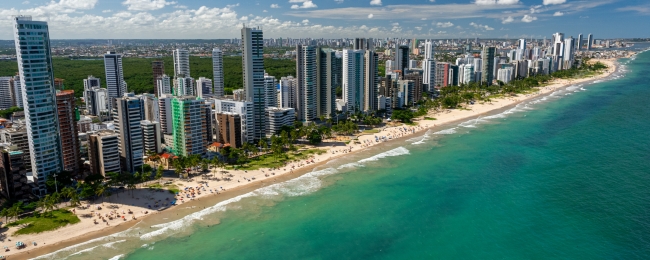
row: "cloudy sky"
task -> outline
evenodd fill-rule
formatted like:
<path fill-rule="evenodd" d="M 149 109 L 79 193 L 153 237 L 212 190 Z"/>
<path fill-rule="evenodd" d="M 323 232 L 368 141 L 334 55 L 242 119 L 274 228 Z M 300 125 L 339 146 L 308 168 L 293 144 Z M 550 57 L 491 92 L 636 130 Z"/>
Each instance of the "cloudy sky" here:
<path fill-rule="evenodd" d="M 368 37 L 380 38 L 389 37 L 446 38 L 501 37 L 543 37 L 559 31 L 569 35 L 593 33 L 598 38 L 637 37 L 650 37 L 650 1 L 646 0 L 173 0 L 3 0 L 0 10 L 0 39 L 13 39 L 11 17 L 16 14 L 31 15 L 37 20 L 49 21 L 52 38 L 61 39 L 82 39 L 86 38 L 105 39 L 207 39 L 238 38 L 242 22 L 252 26 L 261 26 L 266 37 L 312 37 L 317 38 Z"/>

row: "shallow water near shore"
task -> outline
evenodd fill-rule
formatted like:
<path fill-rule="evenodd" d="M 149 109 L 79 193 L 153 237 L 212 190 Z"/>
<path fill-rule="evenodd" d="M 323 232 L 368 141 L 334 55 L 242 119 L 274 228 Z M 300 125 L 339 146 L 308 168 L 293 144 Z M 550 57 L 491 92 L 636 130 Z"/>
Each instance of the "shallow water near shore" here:
<path fill-rule="evenodd" d="M 162 221 L 151 226 L 137 225 L 110 238 L 103 238 L 44 256 L 39 259 L 343 259 L 519 259 L 542 258 L 587 259 L 637 259 L 650 257 L 650 141 L 646 133 L 650 127 L 650 52 L 645 52 L 633 61 L 622 60 L 621 70 L 602 82 L 576 85 L 486 116 L 447 126 L 398 142 L 382 144 L 363 152 L 329 162 L 303 176 L 238 196 L 176 220 Z"/>

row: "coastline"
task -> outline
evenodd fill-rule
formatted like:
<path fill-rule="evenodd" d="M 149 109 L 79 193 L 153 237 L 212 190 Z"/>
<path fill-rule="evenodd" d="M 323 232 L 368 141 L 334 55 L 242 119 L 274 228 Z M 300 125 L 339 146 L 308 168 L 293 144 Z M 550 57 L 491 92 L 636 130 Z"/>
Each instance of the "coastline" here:
<path fill-rule="evenodd" d="M 416 126 L 409 126 L 401 125 L 393 127 L 386 127 L 379 133 L 363 135 L 358 138 L 361 144 L 346 145 L 339 142 L 326 142 L 319 147 L 327 149 L 325 153 L 314 157 L 314 163 L 303 163 L 302 166 L 294 163 L 297 168 L 293 170 L 287 167 L 281 171 L 274 171 L 278 175 L 265 176 L 270 171 L 258 170 L 245 172 L 241 171 L 232 171 L 234 181 L 226 183 L 208 181 L 209 185 L 208 190 L 223 186 L 226 190 L 218 195 L 206 192 L 193 201 L 189 201 L 163 211 L 150 210 L 150 214 L 142 215 L 138 212 L 148 209 L 143 206 L 135 206 L 143 201 L 130 200 L 127 191 L 121 194 L 120 203 L 102 203 L 106 204 L 123 204 L 118 210 L 132 209 L 138 217 L 137 221 L 109 222 L 117 225 L 105 226 L 103 222 L 98 225 L 93 224 L 91 219 L 81 218 L 82 223 L 64 227 L 58 230 L 31 235 L 21 236 L 11 236 L 15 230 L 6 231 L 13 242 L 4 241 L 3 246 L 9 246 L 12 250 L 4 255 L 16 259 L 23 259 L 48 253 L 82 243 L 87 242 L 126 230 L 137 225 L 152 225 L 168 222 L 176 216 L 182 216 L 196 212 L 203 207 L 212 205 L 253 191 L 263 187 L 293 179 L 310 172 L 316 167 L 321 166 L 334 159 L 353 153 L 358 153 L 383 142 L 374 142 L 376 136 L 392 136 L 391 140 L 386 142 L 405 140 L 414 137 L 419 133 L 424 133 L 430 130 L 438 130 L 460 121 L 470 119 L 500 110 L 509 108 L 536 97 L 547 95 L 558 89 L 566 88 L 572 85 L 596 80 L 607 77 L 617 70 L 618 66 L 616 60 L 593 60 L 604 62 L 609 68 L 601 74 L 587 78 L 575 80 L 557 80 L 533 93 L 514 97 L 501 98 L 488 103 L 470 105 L 461 110 L 447 110 L 437 113 L 431 113 L 427 116 L 434 117 L 438 120 L 418 120 Z M 166 192 L 160 194 L 141 189 L 136 191 L 138 196 L 150 196 L 155 200 L 173 195 Z M 16 241 L 22 241 L 29 244 L 27 248 L 19 251 L 10 246 Z M 197 186 L 200 179 L 196 178 L 194 182 L 176 182 L 189 186 Z M 31 246 L 31 241 L 38 241 L 38 247 Z M 249 182 L 244 180 L 254 178 L 256 179 Z M 351 152 L 342 152 L 350 148 Z M 86 213 L 78 211 L 78 214 Z"/>

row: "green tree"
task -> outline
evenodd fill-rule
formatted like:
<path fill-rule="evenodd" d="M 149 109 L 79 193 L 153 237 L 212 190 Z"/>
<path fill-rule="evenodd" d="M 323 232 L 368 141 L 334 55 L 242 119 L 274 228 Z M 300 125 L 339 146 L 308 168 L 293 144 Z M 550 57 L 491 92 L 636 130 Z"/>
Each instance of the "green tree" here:
<path fill-rule="evenodd" d="M 164 170 L 161 164 L 157 170 L 155 177 L 158 181 L 159 180 L 163 177 L 163 172 Z"/>

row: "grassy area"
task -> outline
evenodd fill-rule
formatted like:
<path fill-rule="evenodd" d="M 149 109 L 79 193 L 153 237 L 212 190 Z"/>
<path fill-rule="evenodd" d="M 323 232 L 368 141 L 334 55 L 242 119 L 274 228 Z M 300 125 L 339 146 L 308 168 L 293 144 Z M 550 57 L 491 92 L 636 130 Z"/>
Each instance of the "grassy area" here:
<path fill-rule="evenodd" d="M 325 152 L 320 149 L 310 149 L 308 150 L 300 150 L 293 152 L 286 152 L 282 155 L 276 158 L 273 154 L 266 154 L 253 158 L 247 163 L 243 165 L 237 165 L 237 170 L 254 170 L 262 168 L 280 167 L 289 162 L 296 160 L 303 160 L 315 154 L 321 154 Z M 226 169 L 234 170 L 234 166 L 227 166 Z"/>
<path fill-rule="evenodd" d="M 428 117 L 424 117 L 424 120 L 438 120 L 436 118 Z"/>
<path fill-rule="evenodd" d="M 180 188 L 176 185 L 172 184 L 162 185 L 159 183 L 154 183 L 149 185 L 146 187 L 153 189 L 167 189 L 170 193 L 175 194 L 180 191 Z"/>
<path fill-rule="evenodd" d="M 15 235 L 38 233 L 55 230 L 69 224 L 75 224 L 80 222 L 80 219 L 73 213 L 63 209 L 59 209 L 51 212 L 48 216 L 44 216 L 40 215 L 26 218 L 24 218 L 6 225 L 10 227 L 15 226 L 21 226 L 23 227 L 13 234 Z"/>

